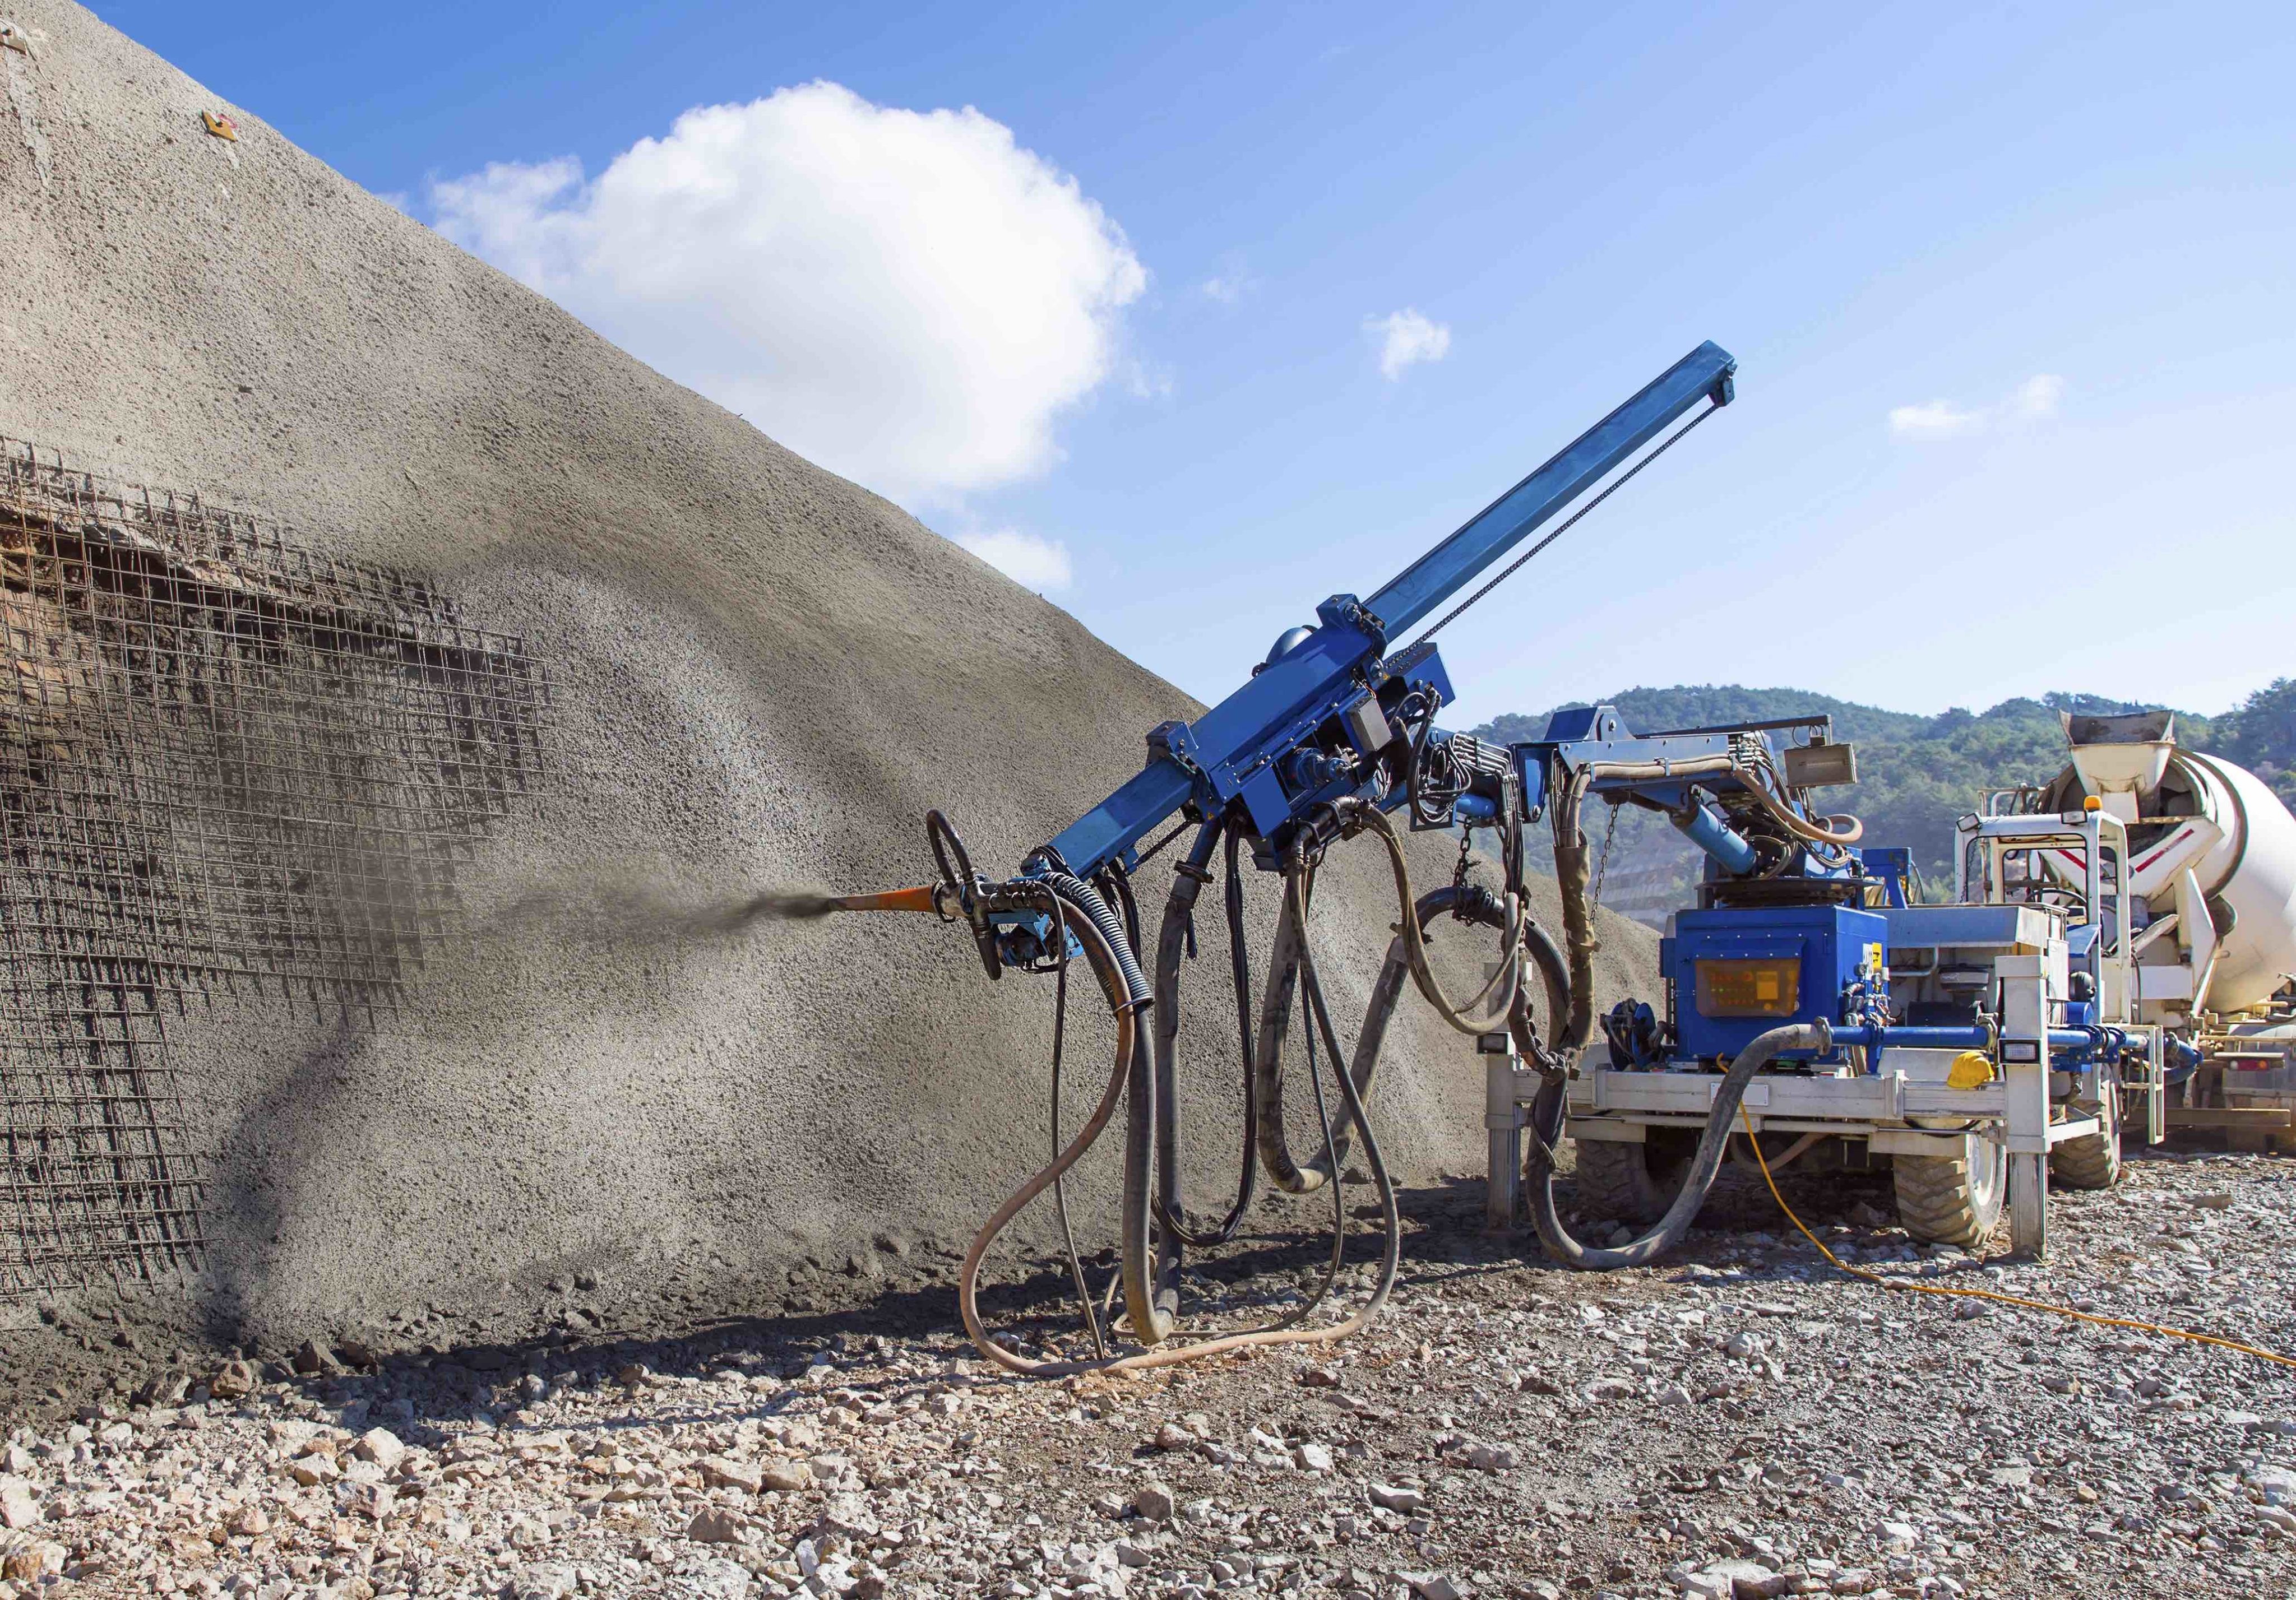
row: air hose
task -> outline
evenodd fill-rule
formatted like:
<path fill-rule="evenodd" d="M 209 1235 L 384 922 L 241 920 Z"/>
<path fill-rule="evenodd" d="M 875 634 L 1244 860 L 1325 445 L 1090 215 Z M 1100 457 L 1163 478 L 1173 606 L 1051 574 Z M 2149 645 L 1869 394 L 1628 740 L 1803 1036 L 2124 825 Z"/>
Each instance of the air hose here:
<path fill-rule="evenodd" d="M 1261 1057 L 1269 1068 L 1261 1083 L 1260 1152 L 1278 1184 L 1292 1192 L 1305 1193 L 1318 1189 L 1344 1162 L 1349 1147 L 1343 1130 L 1330 1151 L 1302 1167 L 1292 1160 L 1283 1131 L 1281 1072 L 1274 1070 L 1275 1050 Z M 1348 1075 L 1359 1098 L 1368 1097 L 1388 1027 L 1412 967 L 1409 943 L 1399 927 L 1373 989 Z M 1500 899 L 1480 886 L 1453 885 L 1435 889 L 1418 898 L 1413 910 L 1423 949 L 1426 929 L 1444 914 L 1499 932 L 1506 927 L 1506 914 Z M 1561 1016 L 1566 1005 L 1567 982 L 1562 956 L 1542 927 L 1526 917 L 1521 923 L 1525 945 L 1546 990 L 1551 1015 Z M 1519 995 L 1506 1023 L 1527 1057 L 1539 1058 L 1527 995 Z M 1278 933 L 1278 963 L 1283 960 L 1283 937 Z M 1283 1036 L 1278 1032 L 1274 1043 L 1280 1049 Z"/>
<path fill-rule="evenodd" d="M 1405 941 L 1411 976 L 1423 996 L 1449 1027 L 1473 1037 L 1493 1031 L 1490 1021 L 1470 1014 L 1488 1005 L 1489 1017 L 1503 1017 L 1512 1013 L 1520 996 L 1526 918 L 1517 886 L 1510 884 L 1504 899 L 1505 933 L 1497 972 L 1484 989 L 1463 1006 L 1452 1000 L 1441 988 L 1426 957 L 1423 931 L 1413 913 L 1414 897 L 1400 837 L 1389 819 L 1376 807 L 1356 803 L 1347 807 L 1342 815 L 1378 836 L 1386 847 L 1398 902 L 1398 935 Z M 1495 997 L 1492 992 L 1503 977 L 1507 986 Z"/>
<path fill-rule="evenodd" d="M 1138 1013 L 1149 1001 L 1148 987 L 1124 939 L 1119 919 L 1097 891 L 1074 877 L 1054 873 L 1037 881 L 1059 899 L 1069 935 L 1076 939 L 1101 987 L 1115 1023 L 1116 1035 L 1111 1072 L 1099 1103 L 1074 1139 L 999 1206 L 976 1235 L 959 1269 L 958 1296 L 960 1317 L 969 1336 L 988 1358 L 1015 1372 L 1037 1376 L 1077 1369 L 1066 1364 L 1034 1361 L 1013 1354 L 989 1339 L 978 1309 L 978 1279 L 988 1249 L 1020 1212 L 1053 1185 L 1096 1142 L 1140 1067 Z M 1147 1278 L 1147 1217 L 1124 1207 L 1127 1310 L 1137 1327 L 1153 1326 L 1152 1292 Z M 1127 1193 L 1131 1192 L 1134 1163 L 1128 1149 Z"/>
<path fill-rule="evenodd" d="M 1578 1269 L 1607 1270 L 1648 1264 L 1681 1240 L 1701 1210 L 1718 1173 L 1731 1135 L 1731 1123 L 1747 1086 L 1756 1074 L 1785 1050 L 1824 1051 L 1831 1047 L 1831 1029 L 1821 1022 L 1779 1026 L 1758 1035 L 1739 1052 L 1716 1088 L 1712 1107 L 1690 1169 L 1671 1206 L 1653 1228 L 1628 1244 L 1612 1249 L 1585 1246 L 1570 1235 L 1559 1218 L 1553 1192 L 1555 1147 L 1563 1122 L 1565 1078 L 1551 1073 L 1530 1108 L 1532 1140 L 1525 1173 L 1532 1220 L 1545 1248 L 1556 1261 Z"/>

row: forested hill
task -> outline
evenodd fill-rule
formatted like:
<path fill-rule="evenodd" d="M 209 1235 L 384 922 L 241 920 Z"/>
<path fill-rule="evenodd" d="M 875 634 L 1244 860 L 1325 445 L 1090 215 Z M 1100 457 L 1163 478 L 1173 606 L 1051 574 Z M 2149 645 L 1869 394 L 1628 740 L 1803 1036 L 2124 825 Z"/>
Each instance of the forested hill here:
<path fill-rule="evenodd" d="M 2152 708 L 2091 695 L 2062 693 L 2008 700 L 1980 713 L 1956 707 L 1934 714 L 1890 711 L 1800 690 L 1702 685 L 1630 689 L 1608 698 L 1637 732 L 1822 714 L 1833 718 L 1834 736 L 1858 747 L 1859 783 L 1827 796 L 1830 804 L 1864 818 L 1868 842 L 1911 845 L 1931 886 L 1950 886 L 1949 859 L 1955 819 L 1975 809 L 1986 788 L 2046 780 L 2067 759 L 2059 712 L 2108 713 Z M 2296 679 L 2281 679 L 2227 712 L 2210 716 L 2178 710 L 2176 734 L 2187 747 L 2216 752 L 2256 771 L 2296 808 Z M 1691 858 L 1669 828 L 1622 818 L 1616 849 L 1645 873 L 1669 857 Z M 1503 742 L 1538 738 L 1545 730 L 1548 714 L 1502 715 L 1473 732 Z"/>

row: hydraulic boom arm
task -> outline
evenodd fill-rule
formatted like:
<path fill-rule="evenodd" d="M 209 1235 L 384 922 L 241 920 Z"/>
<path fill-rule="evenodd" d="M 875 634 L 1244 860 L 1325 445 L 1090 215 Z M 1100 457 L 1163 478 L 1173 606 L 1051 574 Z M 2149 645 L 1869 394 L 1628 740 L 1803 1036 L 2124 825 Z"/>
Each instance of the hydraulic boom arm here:
<path fill-rule="evenodd" d="M 1718 408 L 1732 399 L 1735 359 L 1710 341 L 1693 350 L 1365 601 L 1340 593 L 1317 607 L 1319 624 L 1300 639 L 1289 635 L 1250 680 L 1193 722 L 1168 722 L 1149 733 L 1150 760 L 1143 771 L 1062 833 L 1044 853 L 1087 880 L 1113 862 L 1131 866 L 1140 842 L 1179 811 L 1199 820 L 1217 815 L 1240 799 L 1254 832 L 1271 845 L 1314 809 L 1351 794 L 1391 810 L 1403 798 L 1399 756 L 1390 756 L 1403 701 L 1414 695 L 1448 701 L 1452 689 L 1434 645 L 1425 642 L 1389 657 L 1390 641 L 1419 624 L 1520 543 L 1550 521 L 1702 399 Z"/>

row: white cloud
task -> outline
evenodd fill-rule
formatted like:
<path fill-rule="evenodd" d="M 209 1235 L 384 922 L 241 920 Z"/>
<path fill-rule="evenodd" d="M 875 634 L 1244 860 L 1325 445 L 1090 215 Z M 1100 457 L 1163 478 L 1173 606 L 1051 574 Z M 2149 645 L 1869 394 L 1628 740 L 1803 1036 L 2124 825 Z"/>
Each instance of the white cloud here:
<path fill-rule="evenodd" d="M 1039 472 L 1057 458 L 1054 422 L 1119 370 L 1121 309 L 1142 294 L 1147 276 L 1118 226 L 1075 183 L 977 110 L 917 111 L 876 106 L 836 84 L 817 81 L 747 103 L 693 108 L 662 137 L 640 140 L 591 181 L 574 159 L 501 164 L 430 188 L 439 231 L 562 305 L 635 355 L 744 416 L 793 450 L 896 497 L 949 497 Z"/>
<path fill-rule="evenodd" d="M 1390 381 L 1398 380 L 1405 370 L 1414 364 L 1440 361 L 1447 353 L 1452 337 L 1448 325 L 1433 322 L 1414 308 L 1406 308 L 1383 317 L 1367 317 L 1363 327 L 1379 343 L 1379 366 L 1383 376 Z"/>
<path fill-rule="evenodd" d="M 2065 381 L 2062 377 L 2050 374 L 2039 374 L 2030 379 L 2017 389 L 2013 403 L 2016 414 L 2029 418 L 2044 418 L 2056 415 L 2065 389 Z"/>
<path fill-rule="evenodd" d="M 1964 409 L 1945 399 L 1892 408 L 1887 416 L 1890 431 L 1902 437 L 1939 438 L 1985 432 L 1999 428 L 2054 418 L 2058 412 L 2066 386 L 2062 376 L 2038 373 L 2021 384 L 1998 404 Z"/>
<path fill-rule="evenodd" d="M 1009 528 L 955 535 L 955 542 L 1025 587 L 1039 591 L 1067 589 L 1072 581 L 1071 560 L 1063 543 Z"/>
<path fill-rule="evenodd" d="M 1891 432 L 1906 436 L 1938 437 L 1969 432 L 1983 426 L 1986 420 L 1984 412 L 1956 409 L 1949 402 L 1940 399 L 1921 404 L 1893 408 L 1888 415 Z"/>
<path fill-rule="evenodd" d="M 1171 368 L 1132 358 L 1124 363 L 1123 382 L 1127 392 L 1136 398 L 1144 400 L 1168 399 L 1175 393 L 1176 380 Z"/>
<path fill-rule="evenodd" d="M 1241 299 L 1258 282 L 1239 267 L 1213 276 L 1200 284 L 1201 292 L 1206 297 L 1222 304 L 1233 305 Z"/>

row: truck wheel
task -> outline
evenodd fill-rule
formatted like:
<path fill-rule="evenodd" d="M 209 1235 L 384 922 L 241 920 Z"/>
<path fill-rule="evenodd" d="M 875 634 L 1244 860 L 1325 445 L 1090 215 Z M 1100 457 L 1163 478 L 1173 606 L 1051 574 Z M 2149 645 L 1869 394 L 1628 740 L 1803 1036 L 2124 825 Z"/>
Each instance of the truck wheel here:
<path fill-rule="evenodd" d="M 2000 1144 L 1980 1138 L 1973 1142 L 1972 1159 L 1898 1155 L 1891 1160 L 1898 1219 L 1914 1238 L 1927 1243 L 1972 1246 L 1985 1239 L 2000 1221 L 2007 1187 L 2007 1158 Z"/>
<path fill-rule="evenodd" d="M 1677 1196 L 1695 1150 L 1695 1139 L 1685 1139 L 1685 1131 L 1651 1128 L 1645 1143 L 1585 1139 L 1576 1140 L 1578 1198 L 1580 1210 L 1588 1215 L 1632 1223 L 1650 1223 L 1661 1218 Z"/>
<path fill-rule="evenodd" d="M 2048 1164 L 2051 1181 L 2070 1188 L 2098 1190 L 2114 1188 L 2121 1174 L 2122 1160 L 2120 1139 L 2119 1090 L 2110 1086 L 2102 1097 L 2099 1133 L 2054 1143 L 2049 1151 Z"/>

